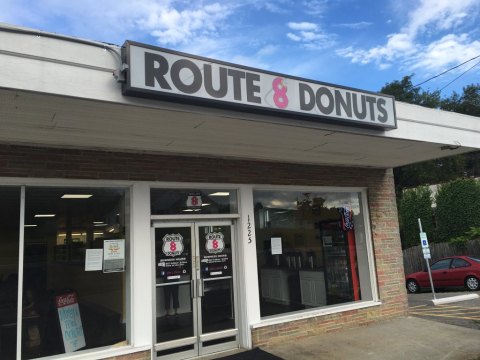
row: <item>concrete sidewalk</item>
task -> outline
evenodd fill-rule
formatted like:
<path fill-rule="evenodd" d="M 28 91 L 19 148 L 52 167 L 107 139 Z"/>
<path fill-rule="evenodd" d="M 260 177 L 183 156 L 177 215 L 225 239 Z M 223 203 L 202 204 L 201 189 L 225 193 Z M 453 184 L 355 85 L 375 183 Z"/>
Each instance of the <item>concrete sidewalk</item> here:
<path fill-rule="evenodd" d="M 413 317 L 406 317 L 364 327 L 349 329 L 341 332 L 317 336 L 269 347 L 263 349 L 286 360 L 335 360 L 347 360 L 351 359 L 360 360 L 366 359 L 371 360 L 408 360 L 424 359 L 465 360 L 480 359 L 480 331 Z"/>

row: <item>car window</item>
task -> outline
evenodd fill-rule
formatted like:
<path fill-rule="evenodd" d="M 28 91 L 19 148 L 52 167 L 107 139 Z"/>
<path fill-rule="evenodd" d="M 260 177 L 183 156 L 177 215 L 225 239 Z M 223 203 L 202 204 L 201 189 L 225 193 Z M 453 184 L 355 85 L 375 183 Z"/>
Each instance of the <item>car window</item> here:
<path fill-rule="evenodd" d="M 480 259 L 469 257 L 467 258 L 478 263 L 480 263 Z"/>
<path fill-rule="evenodd" d="M 431 270 L 436 270 L 449 269 L 450 265 L 452 259 L 444 259 L 438 261 L 431 266 Z"/>
<path fill-rule="evenodd" d="M 462 259 L 458 258 L 453 259 L 452 268 L 461 268 L 470 266 L 470 264 L 466 261 Z"/>

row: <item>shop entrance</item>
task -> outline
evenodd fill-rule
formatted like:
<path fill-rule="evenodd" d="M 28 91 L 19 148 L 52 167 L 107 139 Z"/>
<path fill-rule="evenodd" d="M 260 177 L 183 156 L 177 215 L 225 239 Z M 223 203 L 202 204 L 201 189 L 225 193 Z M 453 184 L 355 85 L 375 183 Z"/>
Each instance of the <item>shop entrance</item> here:
<path fill-rule="evenodd" d="M 237 310 L 235 292 L 235 272 L 234 227 L 231 221 L 204 221 L 200 222 L 164 223 L 153 223 L 152 233 L 155 253 L 154 329 L 155 356 L 162 359 L 180 359 L 198 356 L 230 349 L 237 348 L 239 343 L 239 333 L 237 323 Z"/>

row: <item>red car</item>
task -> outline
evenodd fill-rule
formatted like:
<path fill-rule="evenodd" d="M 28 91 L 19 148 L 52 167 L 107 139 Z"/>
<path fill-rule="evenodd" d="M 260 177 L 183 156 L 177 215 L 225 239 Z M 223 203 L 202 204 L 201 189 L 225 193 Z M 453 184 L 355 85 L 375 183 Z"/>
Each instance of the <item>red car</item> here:
<path fill-rule="evenodd" d="M 451 256 L 453 257 L 443 258 L 430 265 L 433 283 L 435 288 L 458 287 L 464 287 L 468 290 L 475 291 L 480 289 L 480 259 L 467 256 Z M 416 293 L 423 289 L 431 289 L 427 270 L 413 273 L 406 276 L 406 286 L 409 293 Z"/>

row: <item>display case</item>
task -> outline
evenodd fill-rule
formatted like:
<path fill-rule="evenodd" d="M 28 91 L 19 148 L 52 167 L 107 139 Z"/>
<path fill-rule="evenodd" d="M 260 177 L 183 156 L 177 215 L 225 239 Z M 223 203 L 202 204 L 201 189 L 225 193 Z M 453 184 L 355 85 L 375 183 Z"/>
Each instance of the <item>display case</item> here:
<path fill-rule="evenodd" d="M 335 221 L 331 222 L 323 222 L 319 224 L 320 237 L 322 238 L 324 261 L 325 281 L 327 296 L 327 305 L 335 304 L 352 301 L 354 300 L 352 278 L 352 267 L 350 262 L 349 249 L 346 232 L 342 229 L 342 225 L 341 221 Z"/>

